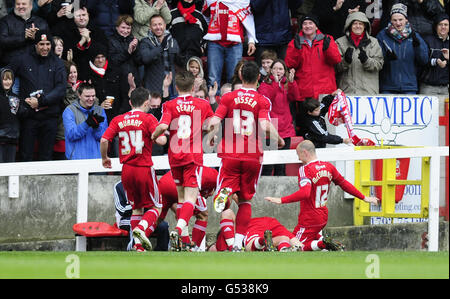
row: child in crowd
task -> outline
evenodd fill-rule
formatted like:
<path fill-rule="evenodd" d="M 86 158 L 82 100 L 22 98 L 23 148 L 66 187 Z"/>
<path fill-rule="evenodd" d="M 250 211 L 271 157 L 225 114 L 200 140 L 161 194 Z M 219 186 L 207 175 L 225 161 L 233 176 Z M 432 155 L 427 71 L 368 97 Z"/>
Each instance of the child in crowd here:
<path fill-rule="evenodd" d="M 202 60 L 200 58 L 193 56 L 187 61 L 186 67 L 187 71 L 191 72 L 194 76 L 195 77 L 194 86 L 194 93 L 196 93 L 200 90 L 202 85 L 206 85 L 206 81 L 204 78 L 204 73 L 202 64 Z M 204 97 L 202 98 L 206 98 L 207 92 Z"/>
<path fill-rule="evenodd" d="M 16 152 L 19 136 L 19 130 L 20 126 L 18 117 L 19 113 L 19 107 L 22 105 L 17 95 L 12 92 L 12 87 L 14 80 L 14 75 L 11 69 L 2 69 L 0 72 L 0 142 L 0 163 L 9 162 L 15 162 Z"/>
<path fill-rule="evenodd" d="M 304 138 L 313 142 L 316 148 L 325 148 L 327 144 L 339 144 L 344 143 L 348 145 L 352 144 L 352 140 L 349 138 L 343 138 L 337 135 L 330 134 L 327 130 L 325 119 L 325 116 L 328 112 L 330 106 L 335 96 L 340 91 L 339 89 L 331 94 L 324 97 L 321 102 L 313 98 L 306 98 L 303 104 L 304 115 L 302 119 L 301 134 Z"/>
<path fill-rule="evenodd" d="M 275 51 L 269 49 L 262 51 L 261 58 L 261 62 L 260 75 L 261 73 L 260 83 L 269 77 L 270 77 L 271 71 L 271 66 L 276 59 L 277 59 L 277 55 Z"/>

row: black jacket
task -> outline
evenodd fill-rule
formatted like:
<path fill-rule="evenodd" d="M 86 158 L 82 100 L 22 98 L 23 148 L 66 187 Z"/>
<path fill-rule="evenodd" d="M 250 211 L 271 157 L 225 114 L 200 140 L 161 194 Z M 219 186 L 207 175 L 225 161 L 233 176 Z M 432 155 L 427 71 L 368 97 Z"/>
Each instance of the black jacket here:
<path fill-rule="evenodd" d="M 437 35 L 436 30 L 433 30 L 435 34 L 425 36 L 424 39 L 428 45 L 430 53 L 429 56 L 429 60 L 426 66 L 425 66 L 421 75 L 421 82 L 426 84 L 435 86 L 442 85 L 449 85 L 449 73 L 448 60 L 446 67 L 442 68 L 436 63 L 436 59 L 446 60 L 440 50 L 444 48 L 449 49 L 449 36 L 444 40 Z M 436 17 L 434 21 L 433 28 L 435 29 L 437 24 L 448 16 L 444 14 L 441 14 Z"/>
<path fill-rule="evenodd" d="M 33 91 L 43 90 L 43 94 L 38 98 L 40 110 L 38 111 L 31 110 L 27 117 L 37 119 L 58 118 L 61 112 L 60 107 L 66 93 L 67 77 L 63 61 L 52 52 L 46 57 L 39 56 L 32 46 L 29 50 L 18 58 L 12 60 L 9 66 L 17 77 L 20 77 L 20 86 L 19 97 L 22 99 L 28 98 Z"/>
<path fill-rule="evenodd" d="M 2 81 L 4 74 L 7 69 L 1 69 L 0 72 L 0 143 L 17 144 L 18 139 L 20 130 L 19 113 L 20 113 L 19 109 L 22 104 L 17 96 L 10 90 L 6 91 L 3 87 Z"/>
<path fill-rule="evenodd" d="M 322 99 L 321 106 L 320 114 L 318 117 L 307 114 L 306 111 L 302 117 L 301 134 L 304 138 L 313 142 L 316 148 L 325 148 L 327 144 L 338 144 L 343 143 L 343 138 L 339 136 L 330 134 L 328 133 L 325 120 L 325 116 L 328 112 L 329 107 L 335 96 L 329 95 Z"/>
<path fill-rule="evenodd" d="M 34 41 L 30 39 L 25 39 L 25 29 L 32 27 L 32 24 L 41 30 L 49 30 L 47 22 L 43 19 L 37 16 L 32 16 L 26 21 L 12 12 L 0 19 L 0 48 L 2 48 L 3 53 L 0 59 L 0 65 L 4 66 L 9 64 L 14 57 L 18 57 L 24 53 L 26 49 L 34 44 Z"/>
<path fill-rule="evenodd" d="M 112 63 L 108 62 L 108 66 L 104 76 L 102 77 L 96 73 L 90 68 L 87 74 L 87 81 L 91 81 L 92 85 L 94 85 L 96 92 L 96 96 L 99 100 L 99 106 L 106 98 L 106 96 L 114 96 L 114 101 L 111 109 L 105 109 L 108 121 L 108 123 L 116 116 L 131 110 L 129 103 L 128 93 L 129 89 L 127 78 L 121 71 L 120 68 Z"/>
<path fill-rule="evenodd" d="M 134 75 L 136 86 L 140 86 L 138 67 L 138 57 L 137 53 L 139 49 L 138 50 L 138 46 L 135 51 L 129 54 L 128 50 L 130 42 L 135 38 L 131 35 L 127 37 L 120 36 L 116 30 L 108 40 L 109 44 L 108 49 L 109 53 L 107 56 L 110 62 L 120 67 L 123 74 L 128 75 L 126 74 L 131 73 Z"/>
<path fill-rule="evenodd" d="M 179 56 L 182 58 L 175 62 L 184 69 L 189 58 L 193 56 L 199 57 L 203 56 L 202 47 L 204 43 L 203 36 L 207 33 L 208 27 L 203 15 L 197 9 L 191 14 L 197 19 L 197 23 L 194 24 L 186 23 L 180 11 L 176 8 L 171 10 L 172 19 L 171 23 L 170 32 L 177 42 L 180 50 Z M 191 4 L 195 5 L 194 2 Z"/>
<path fill-rule="evenodd" d="M 62 38 L 64 42 L 64 49 L 62 57 L 66 57 L 68 48 L 73 50 L 73 60 L 76 64 L 78 69 L 78 80 L 86 80 L 87 73 L 89 72 L 89 61 L 94 54 L 92 54 L 101 52 L 107 55 L 108 51 L 108 41 L 103 31 L 97 28 L 89 23 L 87 27 L 90 31 L 91 43 L 89 47 L 84 49 L 77 48 L 77 45 L 81 39 L 81 36 L 77 27 L 73 20 L 73 19 L 68 20 L 64 22 L 64 24 L 53 28 L 52 33 L 54 36 L 58 36 Z"/>

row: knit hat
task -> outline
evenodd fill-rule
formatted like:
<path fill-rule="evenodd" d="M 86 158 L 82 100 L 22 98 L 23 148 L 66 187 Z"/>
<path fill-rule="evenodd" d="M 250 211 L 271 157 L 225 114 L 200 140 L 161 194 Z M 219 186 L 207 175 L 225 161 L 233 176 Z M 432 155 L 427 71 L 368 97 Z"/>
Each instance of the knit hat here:
<path fill-rule="evenodd" d="M 310 14 L 308 15 L 306 15 L 301 18 L 300 21 L 299 25 L 302 26 L 303 22 L 307 20 L 310 20 L 314 22 L 317 27 L 319 27 L 319 21 L 317 17 L 317 16 Z"/>
<path fill-rule="evenodd" d="M 407 6 L 403 4 L 399 3 L 395 4 L 394 4 L 391 9 L 390 16 L 391 16 L 396 13 L 402 14 L 406 19 L 407 17 Z"/>
<path fill-rule="evenodd" d="M 35 34 L 35 38 L 34 40 L 35 44 L 36 44 L 42 41 L 48 41 L 52 43 L 53 42 L 52 38 L 53 39 L 50 33 L 51 32 L 49 32 L 45 30 L 37 30 Z"/>

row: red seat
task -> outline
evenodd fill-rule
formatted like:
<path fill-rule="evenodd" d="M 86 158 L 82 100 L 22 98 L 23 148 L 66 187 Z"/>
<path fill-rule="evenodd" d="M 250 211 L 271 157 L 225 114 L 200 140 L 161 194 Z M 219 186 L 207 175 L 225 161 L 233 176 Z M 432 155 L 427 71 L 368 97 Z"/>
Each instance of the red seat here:
<path fill-rule="evenodd" d="M 298 170 L 301 164 L 302 163 L 288 163 L 290 164 L 286 164 L 286 176 L 297 176 L 298 174 Z M 304 138 L 300 136 L 293 136 L 295 137 L 291 137 L 291 140 L 290 149 L 296 149 L 297 145 L 304 140 Z"/>
<path fill-rule="evenodd" d="M 117 227 L 104 222 L 86 222 L 82 223 L 78 223 L 73 225 L 73 231 L 77 234 L 88 237 L 103 237 L 122 236 L 126 236 L 130 233 L 128 231 L 117 228 Z"/>

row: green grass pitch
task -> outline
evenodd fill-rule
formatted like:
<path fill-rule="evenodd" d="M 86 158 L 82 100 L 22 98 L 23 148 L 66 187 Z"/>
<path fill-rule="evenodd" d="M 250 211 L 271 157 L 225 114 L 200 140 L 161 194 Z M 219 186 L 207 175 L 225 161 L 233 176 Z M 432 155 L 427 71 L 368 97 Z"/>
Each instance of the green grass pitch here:
<path fill-rule="evenodd" d="M 109 279 L 115 278 L 198 279 L 300 279 L 304 278 L 315 279 L 320 278 L 343 279 L 377 278 L 402 279 L 430 278 L 449 279 L 449 252 L 362 252 L 358 251 L 338 252 L 292 252 L 288 253 L 272 252 L 252 252 L 248 253 L 216 252 L 197 253 L 185 252 L 148 252 L 144 253 L 128 252 L 18 252 L 0 252 L 0 279 L 20 278 L 31 279 L 38 278 L 53 279 L 76 278 L 86 279 L 97 278 Z"/>

